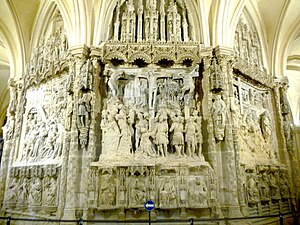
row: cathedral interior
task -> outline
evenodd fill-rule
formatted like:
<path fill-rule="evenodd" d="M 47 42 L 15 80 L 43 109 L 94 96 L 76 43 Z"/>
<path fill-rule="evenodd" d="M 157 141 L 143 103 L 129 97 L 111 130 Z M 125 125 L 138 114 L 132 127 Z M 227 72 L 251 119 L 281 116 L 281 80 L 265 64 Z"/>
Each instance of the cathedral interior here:
<path fill-rule="evenodd" d="M 271 216 L 299 210 L 300 182 L 300 0 L 126 0 L 0 0 L 0 224 L 7 223 L 1 217 L 65 220 L 87 220 L 86 224 L 92 224 L 91 220 L 119 221 L 131 221 L 148 218 L 148 212 L 144 209 L 146 201 L 152 199 L 156 208 L 150 213 L 153 220 L 178 219 L 176 220 L 220 218 L 207 224 L 278 224 L 279 218 Z M 222 223 L 222 218 L 252 217 L 260 218 L 255 220 Z M 15 220 L 12 224 L 20 225 L 33 223 Z M 60 221 L 52 224 L 71 224 Z M 285 224 L 292 224 L 291 220 L 286 220 Z"/>

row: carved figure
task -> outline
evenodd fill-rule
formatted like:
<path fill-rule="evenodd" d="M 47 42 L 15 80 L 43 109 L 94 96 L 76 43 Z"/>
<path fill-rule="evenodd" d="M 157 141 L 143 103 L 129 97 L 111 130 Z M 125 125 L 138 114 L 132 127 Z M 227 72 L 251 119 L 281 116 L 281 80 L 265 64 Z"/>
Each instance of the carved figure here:
<path fill-rule="evenodd" d="M 198 68 L 197 66 L 189 72 L 184 72 L 179 74 L 181 77 L 182 75 L 183 83 L 181 99 L 183 99 L 184 96 L 187 91 L 188 91 L 187 98 L 187 102 L 191 102 L 190 101 L 192 98 L 194 93 L 195 87 L 193 76 L 197 71 L 198 73 Z"/>
<path fill-rule="evenodd" d="M 189 182 L 189 202 L 191 206 L 206 204 L 207 199 L 206 195 L 207 189 L 205 182 L 200 180 L 201 179 L 196 180 L 194 179 Z"/>
<path fill-rule="evenodd" d="M 48 132 L 46 128 L 46 124 L 45 122 L 41 122 L 39 126 L 37 135 L 36 139 L 31 156 L 33 159 L 37 159 L 37 158 L 41 152 L 44 146 L 44 143 L 48 134 Z"/>
<path fill-rule="evenodd" d="M 56 202 L 56 198 L 57 186 L 56 179 L 53 177 L 48 178 L 48 180 L 46 184 L 44 189 L 44 193 L 45 199 L 44 204 L 48 206 L 55 206 Z"/>
<path fill-rule="evenodd" d="M 177 205 L 176 202 L 177 194 L 176 189 L 173 182 L 170 178 L 166 178 L 160 190 L 160 206 L 173 206 L 173 207 Z"/>
<path fill-rule="evenodd" d="M 270 122 L 270 119 L 267 113 L 266 112 L 262 114 L 260 119 L 261 125 L 261 129 L 264 139 L 268 142 L 270 138 L 272 130 Z"/>
<path fill-rule="evenodd" d="M 158 155 L 159 154 L 164 157 L 166 157 L 168 153 L 167 152 L 169 140 L 168 139 L 168 130 L 167 115 L 164 113 L 163 113 L 158 116 L 158 120 L 155 125 L 155 133 L 156 131 L 155 138 L 155 143 L 157 147 L 158 151 Z"/>
<path fill-rule="evenodd" d="M 146 200 L 146 188 L 145 183 L 140 180 L 139 178 L 135 178 L 131 183 L 130 188 L 130 199 L 131 205 L 142 205 Z"/>
<path fill-rule="evenodd" d="M 259 192 L 257 188 L 256 182 L 254 176 L 255 175 L 251 173 L 248 178 L 247 185 L 248 201 L 250 203 L 257 202 L 259 199 Z"/>
<path fill-rule="evenodd" d="M 220 141 L 224 139 L 224 134 L 226 118 L 226 105 L 224 101 L 222 100 L 221 95 L 217 95 L 212 107 L 213 114 L 213 118 L 215 131 L 215 138 Z"/>
<path fill-rule="evenodd" d="M 22 183 L 20 184 L 18 192 L 18 204 L 25 204 L 27 202 L 28 198 L 28 179 L 26 178 L 24 178 Z"/>
<path fill-rule="evenodd" d="M 117 70 L 112 68 L 108 66 L 104 69 L 107 70 L 103 73 L 108 73 L 110 70 L 111 74 L 110 77 L 107 83 L 109 87 L 113 97 L 116 99 L 118 99 L 119 93 L 120 92 L 119 89 L 118 80 L 125 77 L 125 74 L 123 70 Z"/>
<path fill-rule="evenodd" d="M 137 114 L 138 120 L 135 126 L 135 148 L 138 149 L 140 145 L 141 141 L 141 134 L 142 134 L 141 132 L 142 128 L 146 128 L 144 129 L 148 130 L 148 122 L 146 118 L 146 115 L 141 112 L 140 112 Z"/>
<path fill-rule="evenodd" d="M 181 117 L 177 116 L 179 117 L 174 117 L 173 122 L 169 131 L 169 132 L 173 132 L 172 138 L 171 141 L 172 146 L 175 148 L 175 151 L 178 156 L 182 156 L 185 155 L 184 150 L 184 138 L 183 134 L 184 130 L 183 125 L 183 117 Z"/>
<path fill-rule="evenodd" d="M 90 102 L 90 97 L 87 93 L 83 93 L 82 97 L 78 100 L 78 111 L 79 127 L 88 127 L 90 123 L 90 119 L 89 118 L 91 109 Z"/>
<path fill-rule="evenodd" d="M 7 201 L 12 202 L 17 202 L 18 198 L 18 180 L 15 176 L 11 182 L 8 187 L 9 189 L 7 195 Z"/>
<path fill-rule="evenodd" d="M 117 153 L 121 155 L 128 155 L 131 151 L 132 153 L 132 135 L 133 137 L 132 130 L 131 130 L 127 121 L 127 117 L 126 110 L 123 105 L 118 115 L 116 117 L 120 131 L 120 142 L 118 148 Z"/>
<path fill-rule="evenodd" d="M 106 124 L 102 124 L 103 134 L 102 146 L 106 146 L 104 147 L 106 148 L 102 149 L 103 153 L 108 155 L 115 154 L 118 149 L 120 138 L 121 135 L 119 127 L 114 117 L 109 113 L 108 115 L 107 113 L 107 122 Z M 107 151 L 110 150 L 110 152 Z"/>
<path fill-rule="evenodd" d="M 30 205 L 39 205 L 41 204 L 42 196 L 42 182 L 40 178 L 39 177 L 35 177 L 31 179 L 33 180 L 32 181 L 31 186 L 29 193 L 29 201 Z"/>
<path fill-rule="evenodd" d="M 100 192 L 100 197 L 99 195 L 101 205 L 114 205 L 115 203 L 115 190 L 114 181 L 112 176 L 108 174 L 105 174 L 101 176 L 101 184 L 99 194 Z"/>
<path fill-rule="evenodd" d="M 269 178 L 270 180 L 270 191 L 272 199 L 280 199 L 280 190 L 278 186 L 277 181 L 279 180 L 277 172 L 273 172 L 275 173 L 270 174 Z"/>
<path fill-rule="evenodd" d="M 136 153 L 139 154 L 150 156 L 155 156 L 156 154 L 156 152 L 153 144 L 150 138 L 154 135 L 153 132 L 148 131 L 145 127 L 141 128 L 141 133 L 140 144 L 138 149 Z"/>
<path fill-rule="evenodd" d="M 263 173 L 261 177 L 260 184 L 260 195 L 262 200 L 268 200 L 270 196 L 270 190 L 267 174 L 265 173 Z"/>
<path fill-rule="evenodd" d="M 185 129 L 186 132 L 185 139 L 186 144 L 187 148 L 186 152 L 187 156 L 194 157 L 196 152 L 196 127 L 197 125 L 194 118 L 192 117 L 191 117 L 187 119 Z"/>

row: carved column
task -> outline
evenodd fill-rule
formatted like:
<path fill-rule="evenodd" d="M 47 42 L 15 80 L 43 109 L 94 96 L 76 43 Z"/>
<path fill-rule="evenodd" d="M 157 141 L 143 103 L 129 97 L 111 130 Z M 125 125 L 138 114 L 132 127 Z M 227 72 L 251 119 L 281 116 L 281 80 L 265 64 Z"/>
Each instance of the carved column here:
<path fill-rule="evenodd" d="M 68 159 L 68 164 L 66 165 L 68 173 L 66 180 L 66 193 L 65 198 L 66 200 L 64 210 L 64 214 L 63 219 L 76 219 L 75 213 L 76 209 L 79 205 L 81 195 L 78 191 L 80 187 L 81 181 L 82 150 L 83 151 L 79 142 L 79 135 L 80 135 L 78 127 L 78 108 L 77 104 L 82 94 L 80 81 L 81 79 L 81 69 L 83 65 L 86 61 L 88 54 L 88 48 L 84 45 L 71 48 L 70 47 L 70 51 L 75 61 L 75 74 L 73 90 L 74 108 L 70 132 L 69 131 L 70 139 L 70 145 Z"/>

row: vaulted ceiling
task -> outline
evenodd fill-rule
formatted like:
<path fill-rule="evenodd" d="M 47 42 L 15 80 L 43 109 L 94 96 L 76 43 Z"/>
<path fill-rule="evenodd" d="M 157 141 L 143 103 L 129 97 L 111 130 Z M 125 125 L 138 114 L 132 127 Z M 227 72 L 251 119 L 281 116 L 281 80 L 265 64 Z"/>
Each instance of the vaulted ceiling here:
<path fill-rule="evenodd" d="M 214 47 L 218 45 L 233 47 L 235 28 L 241 13 L 246 13 L 255 25 L 265 46 L 265 57 L 267 61 L 267 69 L 272 76 L 277 77 L 288 76 L 290 80 L 290 87 L 289 96 L 296 124 L 299 124 L 299 102 L 300 72 L 300 0 L 188 0 L 190 6 L 195 8 L 195 12 L 200 11 L 195 17 L 200 21 L 202 32 L 202 41 L 204 45 Z M 20 78 L 24 72 L 31 53 L 32 45 L 39 37 L 42 28 L 49 16 L 53 11 L 53 5 L 56 5 L 63 18 L 70 46 L 85 44 L 88 46 L 97 45 L 107 37 L 108 22 L 117 0 L 84 0 L 80 1 L 68 0 L 0 0 L 0 105 L 0 125 L 1 123 L 1 115 L 5 114 L 4 106 L 7 105 L 7 87 L 2 84 L 7 84 L 8 76 Z"/>

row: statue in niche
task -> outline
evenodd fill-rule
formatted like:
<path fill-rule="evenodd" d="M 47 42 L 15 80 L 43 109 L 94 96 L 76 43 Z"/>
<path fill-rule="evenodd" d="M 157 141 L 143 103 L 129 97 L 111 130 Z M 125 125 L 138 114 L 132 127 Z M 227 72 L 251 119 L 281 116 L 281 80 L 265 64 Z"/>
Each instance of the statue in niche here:
<path fill-rule="evenodd" d="M 200 180 L 199 178 L 195 179 L 192 179 L 189 183 L 189 190 L 188 188 L 189 196 L 189 203 L 191 206 L 207 204 L 207 188 L 205 182 Z"/>
<path fill-rule="evenodd" d="M 28 180 L 27 178 L 23 178 L 23 180 L 20 184 L 18 191 L 18 204 L 25 204 L 27 202 L 28 198 Z"/>
<path fill-rule="evenodd" d="M 255 175 L 252 173 L 250 173 L 248 178 L 247 185 L 248 201 L 250 203 L 258 202 L 259 198 L 259 192 L 257 188 L 257 183 L 255 179 Z"/>
<path fill-rule="evenodd" d="M 29 201 L 30 205 L 40 205 L 42 200 L 42 180 L 38 177 L 33 177 L 31 183 L 31 185 L 29 193 Z"/>
<path fill-rule="evenodd" d="M 282 197 L 289 198 L 290 194 L 289 185 L 289 183 L 286 177 L 285 178 L 285 174 L 282 173 L 279 180 L 280 194 Z"/>
<path fill-rule="evenodd" d="M 85 93 L 83 93 L 81 98 L 78 101 L 78 126 L 81 127 L 89 127 L 90 123 L 90 118 L 89 118 L 91 110 L 90 102 L 91 98 L 89 94 Z"/>
<path fill-rule="evenodd" d="M 131 153 L 132 151 L 132 138 L 133 134 L 128 123 L 127 117 L 127 113 L 125 108 L 126 107 L 121 105 L 121 110 L 120 108 L 119 114 L 116 115 L 116 119 L 119 127 L 120 129 L 120 141 L 117 152 L 118 155 L 127 155 Z"/>
<path fill-rule="evenodd" d="M 269 142 L 272 130 L 270 122 L 270 118 L 267 112 L 263 112 L 265 113 L 261 114 L 260 119 L 261 127 L 261 131 L 263 136 L 267 143 L 268 142 Z"/>
<path fill-rule="evenodd" d="M 159 192 L 160 194 L 160 207 L 169 206 L 176 207 L 177 193 L 173 180 L 170 178 L 166 178 L 163 182 Z"/>
<path fill-rule="evenodd" d="M 217 62 L 216 58 L 213 58 L 212 62 L 212 66 L 210 68 L 210 76 L 211 88 L 212 90 L 217 89 L 224 89 L 224 81 L 222 75 L 222 71 L 221 66 L 217 64 Z"/>
<path fill-rule="evenodd" d="M 197 73 L 198 73 L 198 66 L 197 66 L 194 68 L 189 72 L 184 72 L 179 74 L 179 77 L 182 77 L 183 81 L 183 85 L 182 90 L 181 99 L 183 99 L 185 95 L 187 95 L 187 100 L 188 104 L 193 97 L 195 88 L 195 86 L 193 76 L 194 75 Z M 186 93 L 188 90 L 188 93 L 186 94 Z"/>
<path fill-rule="evenodd" d="M 183 136 L 184 130 L 183 124 L 184 120 L 183 117 L 179 116 L 174 116 L 173 118 L 173 122 L 170 128 L 169 132 L 172 133 L 171 144 L 175 149 L 176 155 L 179 156 L 183 156 L 185 155 L 184 148 L 184 134 Z"/>
<path fill-rule="evenodd" d="M 155 128 L 155 143 L 157 147 L 158 153 L 159 154 L 163 157 L 166 157 L 168 154 L 168 146 L 169 142 L 168 137 L 168 131 L 169 131 L 168 127 L 167 116 L 166 112 L 162 111 L 161 111 L 157 117 L 156 119 Z"/>
<path fill-rule="evenodd" d="M 66 120 L 65 125 L 66 130 L 70 131 L 71 129 L 72 124 L 73 108 L 74 106 L 73 97 L 72 95 L 68 95 L 67 107 L 66 112 L 67 116 Z"/>
<path fill-rule="evenodd" d="M 10 202 L 17 202 L 18 198 L 18 194 L 19 184 L 18 180 L 15 176 L 8 186 L 9 190 L 8 188 L 7 199 L 7 201 Z"/>
<path fill-rule="evenodd" d="M 187 146 L 186 152 L 187 156 L 191 157 L 195 157 L 196 149 L 196 127 L 197 125 L 195 121 L 195 118 L 191 117 L 186 120 L 185 131 L 186 132 L 185 136 L 186 148 Z"/>
<path fill-rule="evenodd" d="M 130 199 L 130 204 L 133 205 L 142 205 L 146 200 L 146 189 L 145 182 L 138 178 L 133 178 L 132 182 L 130 184 L 130 195 L 129 193 Z"/>
<path fill-rule="evenodd" d="M 279 173 L 275 172 L 269 175 L 271 176 L 269 176 L 270 182 L 270 191 L 272 199 L 280 199 L 280 190 L 278 186 L 278 181 L 279 179 L 278 174 Z"/>
<path fill-rule="evenodd" d="M 281 111 L 283 115 L 288 114 L 290 113 L 290 109 L 286 93 L 287 93 L 288 85 L 288 84 L 289 83 L 285 82 L 282 87 L 281 90 Z"/>
<path fill-rule="evenodd" d="M 283 115 L 283 130 L 286 141 L 286 145 L 288 150 L 293 150 L 294 141 L 293 138 L 293 134 L 291 126 L 289 116 L 291 115 L 287 114 L 285 115 Z"/>
<path fill-rule="evenodd" d="M 196 154 L 199 158 L 204 159 L 202 152 L 202 145 L 203 141 L 202 130 L 202 116 L 198 116 L 198 111 L 195 110 L 193 114 L 193 116 L 196 122 L 196 144 L 195 142 L 196 150 Z"/>
<path fill-rule="evenodd" d="M 224 133 L 225 129 L 226 117 L 226 105 L 224 101 L 222 100 L 221 95 L 217 95 L 215 100 L 213 103 L 212 108 L 214 125 L 215 137 L 217 140 L 221 141 L 223 140 L 225 135 Z"/>
<path fill-rule="evenodd" d="M 112 175 L 108 174 L 103 174 L 102 176 L 101 174 L 100 187 L 99 196 L 100 204 L 103 205 L 114 205 L 115 203 L 115 194 L 116 196 L 115 187 L 115 183 Z"/>
<path fill-rule="evenodd" d="M 82 65 L 80 69 L 80 83 L 79 85 L 80 89 L 85 89 L 83 90 L 91 89 L 92 87 L 93 69 L 93 67 L 91 63 L 90 59 L 88 59 L 87 62 Z"/>
<path fill-rule="evenodd" d="M 55 206 L 56 201 L 57 183 L 55 178 L 53 177 L 48 177 L 47 176 L 46 181 L 44 188 L 44 205 L 51 206 Z"/>
<path fill-rule="evenodd" d="M 268 178 L 267 174 L 265 173 L 266 172 L 262 173 L 260 181 L 260 195 L 262 200 L 268 200 L 270 196 L 270 190 Z"/>
<path fill-rule="evenodd" d="M 125 72 L 123 70 L 119 70 L 115 69 L 110 66 L 106 66 L 105 69 L 104 74 L 106 74 L 111 73 L 107 83 L 113 97 L 117 100 L 118 100 L 120 92 L 119 88 L 119 84 L 118 83 L 119 79 L 123 78 L 124 80 L 125 76 Z"/>

